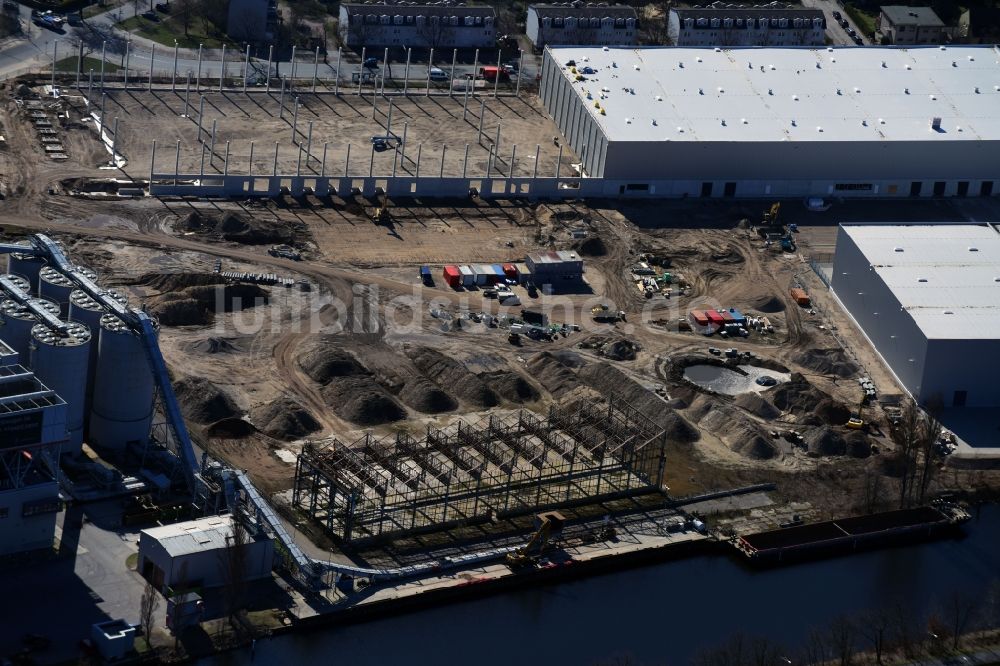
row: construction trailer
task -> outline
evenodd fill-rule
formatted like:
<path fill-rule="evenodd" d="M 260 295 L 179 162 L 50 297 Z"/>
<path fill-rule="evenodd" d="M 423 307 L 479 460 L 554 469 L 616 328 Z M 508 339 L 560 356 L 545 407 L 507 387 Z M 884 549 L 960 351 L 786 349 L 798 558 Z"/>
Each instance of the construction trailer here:
<path fill-rule="evenodd" d="M 443 268 L 443 278 L 446 284 L 453 288 L 459 288 L 462 284 L 462 275 L 458 266 L 448 265 Z"/>
<path fill-rule="evenodd" d="M 460 284 L 464 287 L 473 287 L 476 283 L 475 273 L 471 267 L 467 265 L 461 265 L 458 267 L 460 274 Z"/>
<path fill-rule="evenodd" d="M 553 287 L 578 285 L 583 279 L 584 266 L 582 258 L 574 251 L 549 251 L 529 254 L 525 262 L 533 277 L 534 285 L 539 286 L 549 285 Z"/>
<path fill-rule="evenodd" d="M 510 516 L 532 514 L 541 510 L 659 491 L 666 462 L 666 434 L 662 428 L 624 402 L 596 403 L 582 401 L 550 409 L 547 419 L 525 410 L 507 416 L 491 415 L 473 424 L 460 421 L 442 430 L 429 428 L 420 440 L 402 432 L 382 439 L 370 434 L 350 444 L 337 441 L 324 445 L 306 444 L 297 461 L 292 504 L 344 542 L 365 543 Z"/>

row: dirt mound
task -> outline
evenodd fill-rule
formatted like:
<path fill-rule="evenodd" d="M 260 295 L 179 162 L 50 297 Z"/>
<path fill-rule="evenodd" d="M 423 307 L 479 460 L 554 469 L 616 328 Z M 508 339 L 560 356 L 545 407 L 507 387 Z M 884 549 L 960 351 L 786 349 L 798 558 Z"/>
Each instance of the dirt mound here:
<path fill-rule="evenodd" d="M 814 387 L 799 373 L 792 373 L 789 381 L 776 387 L 770 391 L 770 399 L 778 409 L 796 414 L 812 413 L 818 403 L 828 396 Z"/>
<path fill-rule="evenodd" d="M 160 324 L 164 326 L 206 325 L 209 321 L 208 312 L 199 301 L 189 298 L 178 298 L 180 299 L 162 301 L 149 306 L 149 312 L 158 319 Z"/>
<path fill-rule="evenodd" d="M 265 434 L 272 438 L 284 441 L 292 441 L 319 431 L 322 427 L 312 414 L 295 399 L 288 397 L 281 397 L 273 401 L 259 405 L 250 411 L 250 417 L 253 423 Z"/>
<path fill-rule="evenodd" d="M 432 414 L 456 410 L 458 403 L 454 398 L 425 377 L 413 377 L 403 385 L 398 396 L 406 405 L 420 412 Z"/>
<path fill-rule="evenodd" d="M 698 422 L 701 427 L 713 433 L 731 450 L 747 458 L 755 460 L 764 460 L 776 457 L 780 452 L 775 444 L 757 424 L 729 405 L 716 403 L 706 398 L 698 411 L 702 414 Z"/>
<path fill-rule="evenodd" d="M 233 343 L 230 339 L 215 337 L 209 337 L 189 344 L 185 347 L 187 351 L 206 354 L 225 354 L 244 351 L 240 347 Z"/>
<path fill-rule="evenodd" d="M 735 250 L 729 249 L 731 250 L 715 252 L 710 255 L 710 260 L 716 263 L 730 265 L 743 263 L 745 260 L 744 256 Z"/>
<path fill-rule="evenodd" d="M 871 454 L 871 444 L 867 435 L 863 432 L 855 430 L 848 433 L 845 437 L 846 451 L 847 455 L 857 458 L 868 458 Z"/>
<path fill-rule="evenodd" d="M 832 429 L 823 427 L 819 427 L 805 434 L 804 439 L 809 455 L 819 457 L 846 455 L 846 443 L 842 435 Z"/>
<path fill-rule="evenodd" d="M 853 376 L 859 372 L 859 368 L 853 361 L 849 359 L 844 351 L 840 349 L 834 348 L 830 349 L 809 349 L 796 356 L 794 360 L 801 365 L 822 374 L 846 378 Z"/>
<path fill-rule="evenodd" d="M 320 384 L 327 384 L 334 378 L 368 374 L 367 370 L 348 352 L 330 347 L 327 339 L 323 338 L 305 351 L 298 359 L 299 366 L 310 378 Z"/>
<path fill-rule="evenodd" d="M 445 387 L 451 391 L 463 401 L 480 408 L 492 407 L 499 403 L 499 398 L 478 375 L 474 374 L 458 361 L 435 350 L 424 347 L 417 347 L 409 352 L 410 358 L 419 370 L 440 386 Z"/>
<path fill-rule="evenodd" d="M 212 273 L 145 273 L 138 278 L 137 283 L 154 289 L 162 293 L 177 292 L 195 286 L 216 285 L 225 283 L 225 279 L 220 275 Z"/>
<path fill-rule="evenodd" d="M 843 404 L 830 398 L 824 398 L 815 406 L 815 414 L 824 424 L 831 425 L 845 425 L 851 416 L 850 410 Z"/>
<path fill-rule="evenodd" d="M 371 426 L 394 422 L 406 418 L 406 410 L 370 376 L 349 376 L 332 379 L 322 390 L 323 398 L 340 417 L 359 425 Z"/>
<path fill-rule="evenodd" d="M 220 216 L 205 215 L 196 210 L 179 219 L 174 228 L 181 232 L 211 235 L 228 241 L 251 245 L 270 244 L 289 244 L 304 230 L 293 224 L 254 218 L 248 219 L 232 213 L 226 213 Z"/>
<path fill-rule="evenodd" d="M 768 460 L 774 458 L 779 454 L 779 450 L 772 440 L 759 433 L 753 433 L 732 447 L 734 451 L 752 460 Z"/>
<path fill-rule="evenodd" d="M 206 434 L 210 437 L 216 439 L 242 439 L 250 436 L 256 433 L 256 429 L 252 424 L 241 418 L 234 417 L 220 420 L 210 425 L 206 430 Z"/>
<path fill-rule="evenodd" d="M 186 377 L 174 383 L 174 389 L 185 417 L 197 423 L 204 424 L 210 424 L 224 419 L 241 418 L 242 412 L 230 396 L 210 381 L 200 377 Z"/>
<path fill-rule="evenodd" d="M 561 396 L 579 387 L 580 383 L 572 370 L 549 352 L 541 352 L 528 359 L 526 367 L 530 375 L 538 381 L 547 390 L 554 396 Z"/>
<path fill-rule="evenodd" d="M 576 243 L 573 247 L 580 256 L 599 257 L 607 255 L 607 247 L 600 237 L 594 236 Z"/>
<path fill-rule="evenodd" d="M 641 349 L 639 345 L 629 340 L 619 339 L 608 343 L 601 347 L 600 351 L 601 355 L 610 359 L 618 361 L 631 360 L 635 360 L 637 352 Z"/>
<path fill-rule="evenodd" d="M 750 302 L 750 309 L 766 314 L 772 314 L 781 312 L 785 310 L 785 303 L 779 298 L 775 296 L 768 296 L 764 295 L 755 300 Z"/>
<path fill-rule="evenodd" d="M 539 399 L 541 395 L 537 388 L 529 381 L 517 372 L 511 371 L 502 371 L 479 375 L 495 393 L 508 402 L 519 403 L 526 403 L 533 402 Z"/>
<path fill-rule="evenodd" d="M 690 443 L 697 441 L 700 437 L 698 430 L 672 409 L 657 395 L 633 380 L 616 368 L 606 363 L 596 363 L 584 367 L 578 372 L 579 379 L 609 398 L 621 399 L 666 430 L 668 439 L 673 442 Z"/>
<path fill-rule="evenodd" d="M 767 420 L 772 420 L 779 417 L 782 413 L 774 405 L 757 393 L 750 392 L 741 394 L 735 398 L 734 403 L 757 417 Z"/>

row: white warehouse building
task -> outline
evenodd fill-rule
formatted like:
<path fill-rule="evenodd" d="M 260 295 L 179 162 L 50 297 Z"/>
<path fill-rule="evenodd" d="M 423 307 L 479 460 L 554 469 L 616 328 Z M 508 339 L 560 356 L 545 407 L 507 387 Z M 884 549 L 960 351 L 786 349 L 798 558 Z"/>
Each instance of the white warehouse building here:
<path fill-rule="evenodd" d="M 601 179 L 601 195 L 673 197 L 803 197 L 808 196 L 887 197 L 989 196 L 1000 190 L 1000 52 L 997 46 L 951 46 L 911 48 L 641 48 L 576 47 L 546 48 L 542 67 L 541 100 L 579 158 L 582 178 Z"/>
<path fill-rule="evenodd" d="M 831 286 L 837 299 L 856 322 L 899 381 L 918 403 L 938 402 L 942 408 L 979 408 L 1000 406 L 1000 310 L 1000 234 L 993 226 L 984 224 L 844 224 L 839 227 Z"/>

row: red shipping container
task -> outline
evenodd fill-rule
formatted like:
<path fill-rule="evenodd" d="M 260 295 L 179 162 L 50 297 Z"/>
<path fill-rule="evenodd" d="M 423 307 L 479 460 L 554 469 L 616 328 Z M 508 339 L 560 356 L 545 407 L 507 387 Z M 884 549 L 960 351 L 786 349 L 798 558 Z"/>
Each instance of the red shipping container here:
<path fill-rule="evenodd" d="M 508 263 L 502 265 L 502 268 L 506 277 L 508 278 L 517 279 L 517 270 L 514 264 Z"/>
<path fill-rule="evenodd" d="M 720 313 L 723 319 L 726 324 L 733 323 L 735 319 L 732 314 L 727 311 L 724 311 Z"/>
<path fill-rule="evenodd" d="M 692 310 L 689 314 L 689 316 L 693 322 L 703 327 L 709 323 L 708 318 L 704 311 L 700 310 Z"/>
<path fill-rule="evenodd" d="M 714 310 L 709 310 L 705 312 L 707 317 L 712 323 L 723 324 L 725 320 L 722 315 L 718 312 Z"/>
<path fill-rule="evenodd" d="M 443 278 L 448 285 L 454 288 L 458 288 L 461 284 L 461 275 L 457 266 L 452 265 L 448 266 L 445 266 L 443 270 Z"/>

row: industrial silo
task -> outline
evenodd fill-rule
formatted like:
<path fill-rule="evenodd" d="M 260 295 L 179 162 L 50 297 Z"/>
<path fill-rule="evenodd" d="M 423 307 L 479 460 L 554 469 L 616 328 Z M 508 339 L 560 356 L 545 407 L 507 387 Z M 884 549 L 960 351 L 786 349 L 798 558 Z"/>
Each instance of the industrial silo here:
<path fill-rule="evenodd" d="M 76 285 L 70 278 L 51 266 L 45 266 L 39 271 L 38 295 L 57 303 L 60 307 L 60 315 L 65 318 L 69 311 L 71 294 L 76 289 Z M 77 271 L 96 283 L 97 275 L 93 270 L 80 266 L 75 266 Z"/>
<path fill-rule="evenodd" d="M 30 254 L 16 253 L 12 253 L 8 255 L 8 265 L 7 272 L 12 274 L 21 276 L 27 279 L 31 286 L 30 294 L 37 295 L 39 283 L 39 274 L 45 263 L 44 259 Z"/>
<path fill-rule="evenodd" d="M 4 278 L 12 283 L 23 292 L 30 295 L 31 291 L 30 282 L 25 278 L 21 276 L 12 274 L 0 275 L 0 278 Z"/>
<path fill-rule="evenodd" d="M 31 340 L 31 329 L 38 321 L 34 314 L 26 307 L 11 299 L 4 299 L 0 304 L 0 338 L 19 354 L 22 365 L 29 365 L 29 344 Z M 54 315 L 58 315 L 58 307 L 55 303 L 42 299 L 30 299 Z"/>
<path fill-rule="evenodd" d="M 82 323 L 70 322 L 63 331 L 54 331 L 43 323 L 35 324 L 31 330 L 31 367 L 38 378 L 47 386 L 58 394 L 67 404 L 66 426 L 69 434 L 69 439 L 62 449 L 62 453 L 79 453 L 83 440 L 87 368 L 89 361 L 89 349 L 92 343 L 90 329 Z"/>
<path fill-rule="evenodd" d="M 115 315 L 106 313 L 100 320 L 100 334 L 97 367 L 94 380 L 92 408 L 89 429 L 89 441 L 109 449 L 123 450 L 128 445 L 145 446 L 148 441 L 154 406 L 154 379 L 140 337 Z"/>
<path fill-rule="evenodd" d="M 100 320 L 107 312 L 102 305 L 92 298 L 84 291 L 77 289 L 70 294 L 70 306 L 68 316 L 69 321 L 80 322 L 84 324 L 91 330 L 93 338 L 90 347 L 90 356 L 88 365 L 86 401 L 85 406 L 85 419 L 89 424 L 89 416 L 92 408 L 93 390 L 99 351 Z M 127 298 L 119 292 L 114 290 L 105 290 L 103 294 L 127 307 Z"/>

